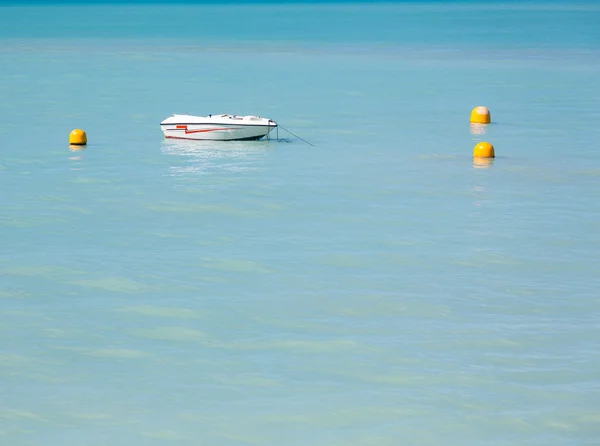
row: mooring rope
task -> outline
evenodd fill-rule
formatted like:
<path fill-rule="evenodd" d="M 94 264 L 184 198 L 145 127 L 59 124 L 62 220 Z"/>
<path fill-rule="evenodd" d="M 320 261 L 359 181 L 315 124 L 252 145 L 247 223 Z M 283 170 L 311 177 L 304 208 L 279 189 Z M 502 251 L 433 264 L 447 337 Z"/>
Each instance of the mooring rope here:
<path fill-rule="evenodd" d="M 295 134 L 289 130 L 279 124 L 278 123 L 278 127 L 282 127 L 281 128 L 297 138 L 310 145 L 314 147 L 314 144 L 311 143 Z M 278 134 L 277 135 L 278 137 Z"/>

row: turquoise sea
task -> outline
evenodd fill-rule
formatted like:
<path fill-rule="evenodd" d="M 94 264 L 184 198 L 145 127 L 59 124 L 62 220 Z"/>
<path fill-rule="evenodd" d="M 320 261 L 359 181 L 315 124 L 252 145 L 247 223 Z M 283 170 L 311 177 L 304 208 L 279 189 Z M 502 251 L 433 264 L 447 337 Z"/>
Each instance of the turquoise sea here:
<path fill-rule="evenodd" d="M 45 445 L 292 445 L 597 446 L 600 434 L 600 3 L 563 1 L 285 4 L 1 4 L 0 15 L 0 445 Z M 279 129 L 280 140 L 221 143 L 164 140 L 158 122 L 174 113 L 259 115 L 276 120 L 313 146 Z M 488 164 L 473 163 L 473 146 L 484 139 L 495 146 L 497 158 Z M 479 104 L 490 108 L 493 123 L 479 130 L 469 127 L 470 110 Z M 90 144 L 82 150 L 70 150 L 67 137 L 74 127 L 86 130 Z"/>

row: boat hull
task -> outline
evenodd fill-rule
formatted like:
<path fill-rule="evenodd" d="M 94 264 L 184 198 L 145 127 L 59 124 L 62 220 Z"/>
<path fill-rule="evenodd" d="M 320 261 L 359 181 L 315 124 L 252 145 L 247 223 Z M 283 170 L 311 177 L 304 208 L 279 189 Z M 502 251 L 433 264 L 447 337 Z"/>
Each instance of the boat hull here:
<path fill-rule="evenodd" d="M 257 140 L 264 137 L 278 126 L 274 121 L 268 119 L 255 117 L 239 117 L 224 115 L 213 117 L 196 117 L 184 115 L 176 115 L 161 122 L 161 128 L 166 138 L 194 140 L 232 141 Z"/>

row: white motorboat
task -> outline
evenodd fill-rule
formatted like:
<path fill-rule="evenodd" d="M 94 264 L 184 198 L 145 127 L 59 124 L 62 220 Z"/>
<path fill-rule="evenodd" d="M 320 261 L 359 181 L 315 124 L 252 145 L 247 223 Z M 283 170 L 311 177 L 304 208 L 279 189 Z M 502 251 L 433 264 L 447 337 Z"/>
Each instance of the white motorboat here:
<path fill-rule="evenodd" d="M 253 116 L 239 116 L 226 114 L 203 116 L 205 117 L 179 114 L 175 114 L 160 123 L 164 136 L 168 138 L 199 140 L 217 140 L 224 141 L 257 140 L 267 135 L 278 126 L 276 122 L 270 119 Z"/>

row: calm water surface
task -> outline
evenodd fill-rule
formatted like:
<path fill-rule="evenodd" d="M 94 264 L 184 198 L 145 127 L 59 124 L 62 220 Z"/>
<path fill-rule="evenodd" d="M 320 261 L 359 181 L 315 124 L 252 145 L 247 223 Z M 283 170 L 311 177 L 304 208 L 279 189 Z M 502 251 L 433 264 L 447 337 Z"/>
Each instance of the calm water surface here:
<path fill-rule="evenodd" d="M 599 325 L 600 191 L 600 8 L 594 3 L 535 2 L 527 4 L 450 4 L 175 6 L 74 6 L 0 7 L 0 413 L 0 445 L 401 445 L 597 445 L 600 437 Z M 173 112 L 195 114 L 222 113 L 267 115 L 315 145 L 311 146 L 280 130 L 281 141 L 218 143 L 164 141 L 158 123 Z M 469 128 L 469 111 L 479 104 L 490 107 L 494 123 L 480 130 Z M 497 159 L 485 165 L 472 161 L 473 146 L 483 139 L 495 144 Z M 84 150 L 69 151 L 67 134 L 77 126 L 86 130 L 90 143 Z"/>

